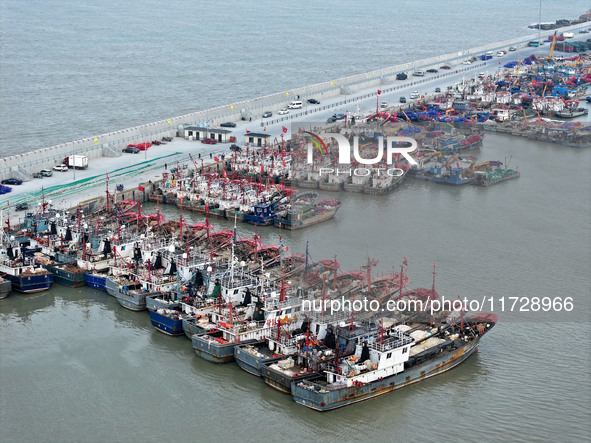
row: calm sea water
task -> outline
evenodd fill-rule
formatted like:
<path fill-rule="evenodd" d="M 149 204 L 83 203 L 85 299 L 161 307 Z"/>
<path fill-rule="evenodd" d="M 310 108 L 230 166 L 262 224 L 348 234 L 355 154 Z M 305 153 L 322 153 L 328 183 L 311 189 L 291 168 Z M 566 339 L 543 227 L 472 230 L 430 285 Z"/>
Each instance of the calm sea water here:
<path fill-rule="evenodd" d="M 346 202 L 334 220 L 284 239 L 300 251 L 308 241 L 313 259 L 338 258 L 344 269 L 358 268 L 368 255 L 379 260 L 378 272 L 388 272 L 406 256 L 413 284 L 430 287 L 433 260 L 437 265 L 436 288 L 444 296 L 573 296 L 574 313 L 547 318 L 508 316 L 482 341 L 479 352 L 451 372 L 373 400 L 325 414 L 309 411 L 232 364 L 217 366 L 195 357 L 188 339 L 163 336 L 151 327 L 147 313 L 126 312 L 111 296 L 86 288 L 70 289 L 55 285 L 48 293 L 32 296 L 13 295 L 0 302 L 0 441 L 277 441 L 310 439 L 326 441 L 579 441 L 589 439 L 591 406 L 589 297 L 591 260 L 590 151 L 573 149 L 488 133 L 478 158 L 506 160 L 521 170 L 521 177 L 489 188 L 439 186 L 409 179 L 390 196 L 330 195 Z M 159 3 L 3 2 L 0 16 L 2 95 L 0 153 L 5 155 L 141 123 L 382 66 L 520 35 L 538 17 L 537 1 L 494 2 L 375 2 L 362 8 L 337 2 L 277 4 L 272 2 L 204 4 L 180 1 L 165 10 Z M 589 2 L 543 2 L 543 21 L 580 16 Z M 265 242 L 277 242 L 277 230 L 263 229 Z M 252 235 L 246 226 L 238 227 L 243 235 Z M 167 215 L 176 217 L 176 209 L 166 208 Z"/>

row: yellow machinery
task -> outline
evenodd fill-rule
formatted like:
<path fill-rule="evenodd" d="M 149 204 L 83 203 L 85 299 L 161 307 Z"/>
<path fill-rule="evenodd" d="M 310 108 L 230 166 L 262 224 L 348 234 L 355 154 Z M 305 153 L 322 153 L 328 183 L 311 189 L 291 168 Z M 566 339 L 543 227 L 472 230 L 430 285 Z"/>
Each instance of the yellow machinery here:
<path fill-rule="evenodd" d="M 445 164 L 446 168 L 449 168 L 449 166 L 453 161 L 459 157 L 459 153 L 457 153 L 449 159 Z"/>
<path fill-rule="evenodd" d="M 553 51 L 556 43 L 557 37 L 557 31 L 555 31 L 550 49 L 549 54 L 547 58 L 550 60 L 553 60 Z"/>

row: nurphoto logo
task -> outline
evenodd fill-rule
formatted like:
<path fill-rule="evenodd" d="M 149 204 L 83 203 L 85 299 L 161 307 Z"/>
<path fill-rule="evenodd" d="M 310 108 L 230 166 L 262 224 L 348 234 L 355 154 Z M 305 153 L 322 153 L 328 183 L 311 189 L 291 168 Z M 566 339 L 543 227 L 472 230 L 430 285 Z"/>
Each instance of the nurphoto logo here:
<path fill-rule="evenodd" d="M 353 144 L 352 148 L 348 138 L 341 134 L 335 133 L 321 133 L 317 134 L 307 131 L 302 131 L 304 138 L 311 142 L 307 148 L 307 164 L 314 164 L 314 153 L 317 149 L 321 156 L 325 156 L 329 152 L 325 140 L 334 139 L 338 147 L 338 164 L 352 166 L 351 153 L 353 151 L 353 160 L 359 164 L 371 166 L 376 165 L 384 161 L 384 153 L 386 165 L 392 165 L 395 155 L 401 156 L 407 160 L 410 165 L 418 165 L 417 161 L 409 154 L 417 150 L 417 141 L 411 137 L 399 136 L 377 137 L 377 150 L 373 158 L 363 158 L 360 153 L 359 136 L 353 136 Z M 344 168 L 322 167 L 318 170 L 321 176 L 330 174 L 356 176 L 367 176 L 374 172 L 377 176 L 386 175 L 395 177 L 404 175 L 407 170 L 398 167 L 386 168 L 375 168 L 370 169 L 366 167 L 354 168 Z"/>

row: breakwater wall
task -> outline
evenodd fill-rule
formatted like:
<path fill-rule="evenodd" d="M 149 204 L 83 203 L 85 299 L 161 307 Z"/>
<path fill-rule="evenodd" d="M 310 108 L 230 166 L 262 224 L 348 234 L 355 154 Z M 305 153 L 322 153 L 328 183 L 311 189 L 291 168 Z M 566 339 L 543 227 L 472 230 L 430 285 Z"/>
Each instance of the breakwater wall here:
<path fill-rule="evenodd" d="M 78 140 L 0 159 L 0 179 L 16 176 L 26 181 L 32 178 L 32 174 L 44 168 L 50 168 L 59 163 L 67 156 L 75 154 L 86 155 L 89 159 L 101 157 L 115 157 L 121 155 L 121 149 L 129 144 L 154 140 L 167 136 L 174 137 L 184 127 L 190 125 L 215 125 L 225 121 L 238 121 L 242 119 L 257 118 L 266 110 L 276 111 L 298 97 L 303 101 L 314 96 L 322 102 L 333 98 L 333 103 L 319 106 L 265 121 L 262 125 L 285 122 L 328 109 L 376 96 L 378 88 L 386 93 L 394 90 L 413 86 L 460 72 L 474 69 L 485 64 L 479 62 L 446 72 L 441 71 L 436 75 L 429 75 L 425 77 L 412 77 L 412 70 L 420 69 L 438 68 L 443 64 L 455 64 L 468 57 L 477 56 L 489 51 L 505 50 L 510 46 L 524 46 L 530 41 L 538 39 L 538 32 L 525 36 L 477 47 L 464 49 L 451 53 L 333 80 L 205 110 L 168 119 Z M 558 29 L 559 32 L 576 31 L 590 26 L 588 22 Z M 402 72 L 409 74 L 409 80 L 397 81 L 395 75 Z M 359 95 L 364 90 L 372 92 Z M 337 97 L 343 98 L 334 102 Z"/>

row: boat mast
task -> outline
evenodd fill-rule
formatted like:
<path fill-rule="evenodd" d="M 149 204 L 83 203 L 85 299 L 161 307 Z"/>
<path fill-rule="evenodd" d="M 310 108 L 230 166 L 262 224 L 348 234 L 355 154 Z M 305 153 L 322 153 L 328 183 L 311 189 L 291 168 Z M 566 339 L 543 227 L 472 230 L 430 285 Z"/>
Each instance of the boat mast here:
<path fill-rule="evenodd" d="M 109 180 L 108 171 L 106 174 L 106 210 L 109 211 L 109 190 L 108 186 Z"/>

